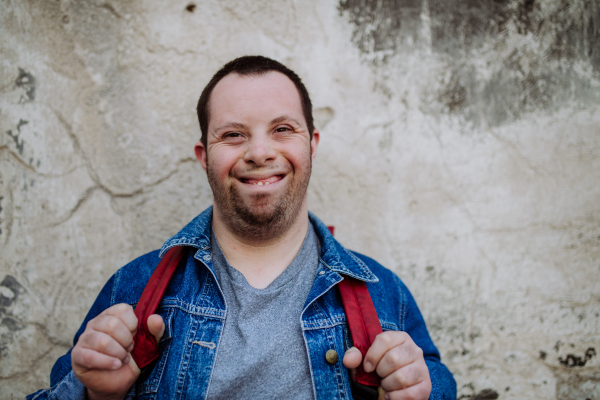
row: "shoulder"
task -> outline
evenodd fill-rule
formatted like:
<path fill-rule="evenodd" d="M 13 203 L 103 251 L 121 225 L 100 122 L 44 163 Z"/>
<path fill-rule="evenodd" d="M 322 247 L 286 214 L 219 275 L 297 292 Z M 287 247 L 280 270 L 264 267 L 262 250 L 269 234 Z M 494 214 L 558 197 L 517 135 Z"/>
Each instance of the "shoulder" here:
<path fill-rule="evenodd" d="M 358 258 L 369 267 L 370 270 L 381 280 L 387 281 L 391 279 L 400 281 L 396 274 L 392 272 L 392 271 L 385 267 L 375 260 L 367 256 L 357 252 L 351 250 L 347 250 L 351 253 Z"/>
<path fill-rule="evenodd" d="M 384 329 L 395 330 L 404 330 L 404 322 L 406 314 L 408 300 L 411 296 L 409 291 L 402 281 L 396 274 L 373 259 L 358 252 L 349 251 L 365 264 L 378 279 L 378 282 L 367 283 L 367 286 L 380 320 Z"/>
<path fill-rule="evenodd" d="M 159 255 L 159 249 L 145 254 L 135 259 L 118 270 L 111 279 L 112 283 L 111 298 L 111 305 L 119 303 L 136 304 L 148 281 L 160 260 Z"/>

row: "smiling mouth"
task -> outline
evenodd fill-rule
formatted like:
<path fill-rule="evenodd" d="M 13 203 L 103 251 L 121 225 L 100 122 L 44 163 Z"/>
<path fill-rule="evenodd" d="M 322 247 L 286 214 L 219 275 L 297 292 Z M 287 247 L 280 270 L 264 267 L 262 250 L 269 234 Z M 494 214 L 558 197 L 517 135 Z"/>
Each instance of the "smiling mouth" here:
<path fill-rule="evenodd" d="M 268 178 L 262 179 L 255 179 L 239 178 L 242 183 L 260 186 L 269 185 L 283 179 L 284 175 L 275 175 Z"/>

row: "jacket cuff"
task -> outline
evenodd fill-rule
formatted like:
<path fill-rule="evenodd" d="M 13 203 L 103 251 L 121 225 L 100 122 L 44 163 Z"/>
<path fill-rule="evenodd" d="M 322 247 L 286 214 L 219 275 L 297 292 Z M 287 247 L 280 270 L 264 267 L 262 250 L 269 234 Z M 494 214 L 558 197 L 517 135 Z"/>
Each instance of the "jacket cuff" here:
<path fill-rule="evenodd" d="M 60 382 L 53 387 L 46 390 L 41 390 L 31 395 L 27 396 L 27 400 L 86 400 L 85 388 L 81 382 L 77 379 L 71 370 Z"/>

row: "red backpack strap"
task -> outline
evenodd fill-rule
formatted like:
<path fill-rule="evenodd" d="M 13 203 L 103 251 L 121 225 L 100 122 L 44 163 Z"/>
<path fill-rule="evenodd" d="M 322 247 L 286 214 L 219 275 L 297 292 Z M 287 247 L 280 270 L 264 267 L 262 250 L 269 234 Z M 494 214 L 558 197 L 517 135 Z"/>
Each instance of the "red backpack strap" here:
<path fill-rule="evenodd" d="M 135 309 L 135 314 L 138 320 L 137 332 L 134 338 L 134 348 L 131 355 L 140 369 L 149 364 L 157 358 L 159 354 L 158 349 L 158 344 L 154 336 L 149 332 L 147 324 L 148 317 L 156 312 L 156 310 L 170 281 L 172 276 L 185 252 L 184 246 L 170 248 L 161 260 L 151 276 L 141 296 Z"/>
<path fill-rule="evenodd" d="M 338 285 L 342 299 L 345 312 L 353 342 L 355 347 L 361 351 L 363 359 L 378 334 L 382 333 L 382 329 L 373 303 L 365 282 L 356 279 L 345 275 L 344 278 Z M 380 378 L 375 371 L 366 374 L 362 362 L 357 370 L 356 381 L 362 385 L 378 387 L 380 384 Z"/>

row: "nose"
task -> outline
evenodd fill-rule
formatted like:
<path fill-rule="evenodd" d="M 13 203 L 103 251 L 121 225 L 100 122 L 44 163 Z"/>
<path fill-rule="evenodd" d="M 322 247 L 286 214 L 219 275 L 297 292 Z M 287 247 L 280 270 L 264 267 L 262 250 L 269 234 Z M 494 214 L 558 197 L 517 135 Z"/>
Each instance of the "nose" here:
<path fill-rule="evenodd" d="M 244 156 L 244 161 L 255 164 L 258 166 L 262 166 L 276 159 L 277 154 L 272 142 L 268 135 L 253 135 L 249 142 L 248 147 Z"/>

